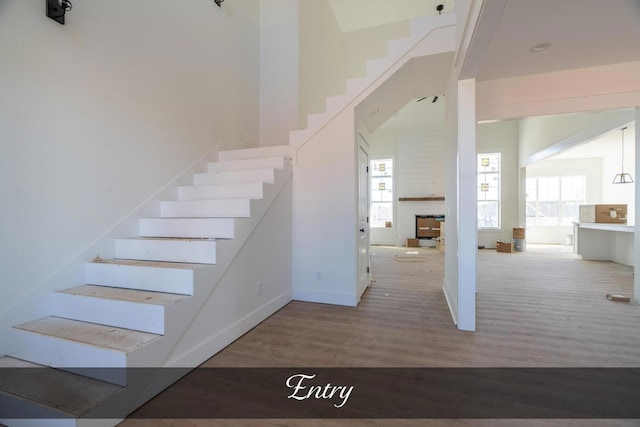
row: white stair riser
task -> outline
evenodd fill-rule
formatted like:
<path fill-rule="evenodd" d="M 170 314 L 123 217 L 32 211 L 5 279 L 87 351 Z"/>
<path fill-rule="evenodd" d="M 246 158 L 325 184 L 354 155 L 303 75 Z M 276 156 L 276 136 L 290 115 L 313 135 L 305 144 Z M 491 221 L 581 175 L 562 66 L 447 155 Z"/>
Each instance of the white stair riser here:
<path fill-rule="evenodd" d="M 78 295 L 60 292 L 54 292 L 51 297 L 52 315 L 69 319 L 82 321 L 164 335 L 165 327 L 165 307 L 161 305 L 139 303 Z"/>
<path fill-rule="evenodd" d="M 263 199 L 263 190 L 264 184 L 261 182 L 251 182 L 249 183 L 227 184 L 213 185 L 191 186 L 179 187 L 178 192 L 178 199 L 181 201 L 193 200 L 228 199 L 238 199 L 242 198 L 255 199 Z"/>
<path fill-rule="evenodd" d="M 127 364 L 127 355 L 123 352 L 98 347 L 13 328 L 9 332 L 9 339 L 13 344 L 10 348 L 9 355 L 16 358 L 47 366 L 68 370 L 75 368 L 125 368 Z M 83 371 L 83 375 L 120 385 L 126 385 L 126 373 L 124 369 L 105 370 L 101 369 Z"/>
<path fill-rule="evenodd" d="M 310 129 L 318 129 L 326 123 L 327 123 L 328 119 L 326 112 L 322 113 L 317 113 L 311 114 L 307 116 L 307 128 Z"/>
<path fill-rule="evenodd" d="M 144 290 L 189 295 L 193 295 L 194 285 L 194 274 L 193 270 L 185 269 L 174 269 L 168 268 L 125 265 L 121 265 L 109 263 L 86 263 L 85 275 L 87 284 L 107 286 L 131 289 Z"/>
<path fill-rule="evenodd" d="M 142 218 L 139 224 L 139 234 L 143 237 L 159 237 L 182 238 L 234 238 L 234 218 Z"/>
<path fill-rule="evenodd" d="M 354 93 L 362 91 L 371 81 L 368 76 L 354 78 L 347 80 L 346 85 L 347 89 L 347 93 Z"/>
<path fill-rule="evenodd" d="M 116 239 L 116 257 L 124 259 L 176 262 L 211 264 L 215 264 L 216 258 L 216 245 L 214 240 L 190 240 L 186 241 L 178 240 L 146 239 Z"/>
<path fill-rule="evenodd" d="M 194 174 L 194 185 L 204 185 L 227 184 L 235 183 L 258 182 L 273 184 L 275 180 L 275 170 L 271 168 L 267 168 L 265 169 L 260 169 L 222 172 Z"/>
<path fill-rule="evenodd" d="M 208 172 L 210 173 L 226 171 L 272 168 L 280 170 L 284 170 L 284 157 L 266 157 L 262 158 L 226 161 L 212 162 L 208 164 Z"/>
<path fill-rule="evenodd" d="M 280 156 L 287 157 L 291 156 L 292 152 L 291 147 L 287 145 L 281 145 L 283 146 L 260 147 L 245 149 L 220 151 L 218 157 L 219 161 L 226 161 L 243 160 L 268 157 Z"/>
<path fill-rule="evenodd" d="M 366 67 L 367 71 L 367 75 L 372 76 L 378 76 L 382 74 L 389 67 L 387 62 L 383 60 L 377 59 L 367 60 Z"/>
<path fill-rule="evenodd" d="M 183 201 L 167 201 L 161 202 L 161 216 L 164 218 L 241 218 L 250 216 L 250 199 L 229 199 L 227 200 L 205 200 Z"/>
<path fill-rule="evenodd" d="M 297 146 L 307 141 L 313 134 L 315 130 L 309 129 L 303 129 L 299 130 L 289 131 L 289 141 L 292 146 Z"/>

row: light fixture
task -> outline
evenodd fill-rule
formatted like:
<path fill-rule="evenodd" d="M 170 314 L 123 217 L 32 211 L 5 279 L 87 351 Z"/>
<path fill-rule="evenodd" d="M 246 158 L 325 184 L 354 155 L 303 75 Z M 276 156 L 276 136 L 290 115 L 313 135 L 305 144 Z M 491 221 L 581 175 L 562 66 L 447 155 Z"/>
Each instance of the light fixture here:
<path fill-rule="evenodd" d="M 548 49 L 551 45 L 551 43 L 549 42 L 543 42 L 545 43 L 540 43 L 535 45 L 530 48 L 530 51 L 534 53 L 538 53 Z"/>
<path fill-rule="evenodd" d="M 65 23 L 65 13 L 71 10 L 73 6 L 70 0 L 46 0 L 46 16 L 64 25 Z"/>
<path fill-rule="evenodd" d="M 622 148 L 621 153 L 621 173 L 615 175 L 614 179 L 612 183 L 615 184 L 619 184 L 632 183 L 634 182 L 630 174 L 624 172 L 624 130 L 628 128 L 624 126 L 621 130 L 622 134 L 621 143 Z"/>

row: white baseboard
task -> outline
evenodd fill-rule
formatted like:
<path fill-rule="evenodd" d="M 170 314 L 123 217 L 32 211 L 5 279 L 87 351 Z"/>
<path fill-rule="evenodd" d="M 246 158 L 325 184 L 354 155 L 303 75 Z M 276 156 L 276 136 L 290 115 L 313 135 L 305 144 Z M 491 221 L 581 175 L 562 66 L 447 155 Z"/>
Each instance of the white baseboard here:
<path fill-rule="evenodd" d="M 330 304 L 337 305 L 350 306 L 354 307 L 357 306 L 358 299 L 355 293 L 345 293 L 321 291 L 306 289 L 293 288 L 293 300 L 299 301 Z"/>
<path fill-rule="evenodd" d="M 457 316 L 455 311 L 451 303 L 450 296 L 445 285 L 442 289 L 451 315 L 452 317 L 453 322 L 456 327 L 458 323 L 457 320 Z"/>

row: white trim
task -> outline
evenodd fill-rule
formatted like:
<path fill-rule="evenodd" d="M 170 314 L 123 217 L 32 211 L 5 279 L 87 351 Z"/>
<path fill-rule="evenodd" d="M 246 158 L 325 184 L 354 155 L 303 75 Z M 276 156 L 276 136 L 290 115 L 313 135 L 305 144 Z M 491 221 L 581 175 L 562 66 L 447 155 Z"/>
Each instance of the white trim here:
<path fill-rule="evenodd" d="M 448 294 L 446 285 L 442 287 L 445 298 L 454 324 L 455 325 L 457 326 L 458 322 L 457 321 L 457 317 L 453 307 L 451 303 L 451 298 Z"/>
<path fill-rule="evenodd" d="M 339 305 L 357 307 L 357 297 L 355 293 L 334 292 L 313 290 L 314 289 L 305 289 L 293 288 L 293 300 L 298 301 Z"/>

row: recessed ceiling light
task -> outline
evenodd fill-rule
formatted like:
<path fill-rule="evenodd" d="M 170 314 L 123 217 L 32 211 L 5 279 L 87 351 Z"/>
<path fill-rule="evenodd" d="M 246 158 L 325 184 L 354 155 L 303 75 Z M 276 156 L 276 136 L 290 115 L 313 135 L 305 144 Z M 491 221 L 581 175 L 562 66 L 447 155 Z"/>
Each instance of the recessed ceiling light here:
<path fill-rule="evenodd" d="M 535 53 L 541 52 L 547 49 L 551 46 L 551 43 L 549 42 L 543 42 L 545 43 L 540 43 L 535 45 L 531 47 L 530 51 L 534 53 Z"/>

